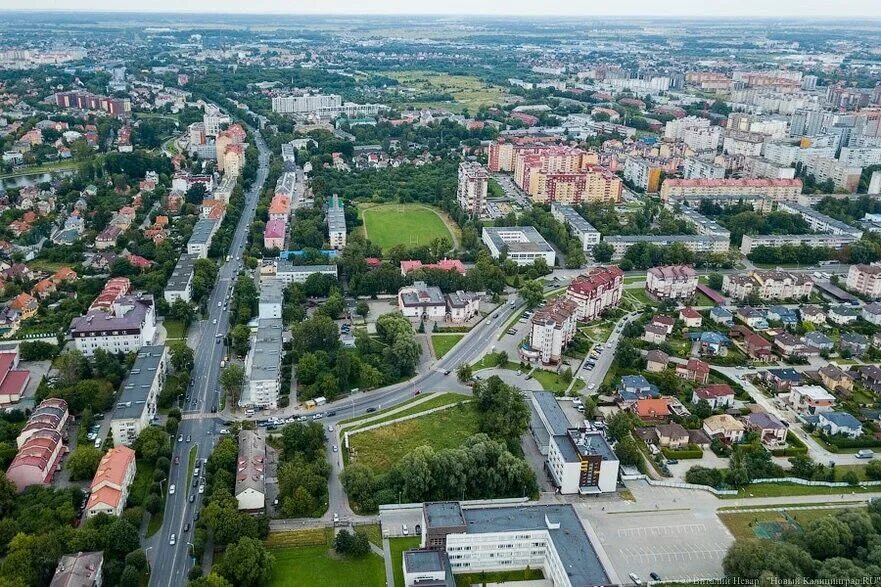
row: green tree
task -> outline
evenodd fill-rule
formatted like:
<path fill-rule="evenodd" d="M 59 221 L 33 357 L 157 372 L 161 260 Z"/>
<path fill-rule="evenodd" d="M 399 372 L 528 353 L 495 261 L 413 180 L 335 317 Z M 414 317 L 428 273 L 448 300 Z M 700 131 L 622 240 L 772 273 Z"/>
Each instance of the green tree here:
<path fill-rule="evenodd" d="M 355 313 L 359 316 L 365 319 L 368 314 L 370 309 L 366 301 L 360 300 L 356 305 Z"/>
<path fill-rule="evenodd" d="M 232 584 L 222 576 L 213 571 L 207 575 L 203 576 L 191 581 L 188 583 L 189 587 L 232 587 Z"/>
<path fill-rule="evenodd" d="M 264 584 L 271 578 L 274 559 L 260 540 L 243 536 L 237 543 L 228 546 L 220 565 L 219 572 L 235 586 L 259 586 Z"/>
<path fill-rule="evenodd" d="M 88 369 L 88 364 L 82 352 L 76 349 L 69 349 L 60 354 L 55 361 L 54 366 L 58 373 L 58 383 L 63 386 L 69 386 L 78 383 Z"/>
<path fill-rule="evenodd" d="M 244 368 L 235 362 L 226 366 L 220 373 L 219 380 L 221 387 L 226 394 L 228 403 L 236 403 L 242 388 L 244 384 L 245 376 Z"/>
<path fill-rule="evenodd" d="M 593 246 L 592 253 L 595 260 L 600 263 L 608 263 L 611 259 L 614 252 L 613 246 L 605 242 L 601 242 Z"/>
<path fill-rule="evenodd" d="M 519 294 L 524 300 L 528 308 L 533 308 L 542 303 L 544 296 L 543 283 L 537 280 L 532 280 L 524 283 L 519 290 Z"/>
<path fill-rule="evenodd" d="M 457 378 L 460 382 L 464 383 L 468 381 L 472 378 L 472 366 L 466 363 L 461 363 L 456 371 Z"/>
<path fill-rule="evenodd" d="M 174 342 L 169 345 L 171 365 L 175 371 L 184 372 L 192 371 L 194 364 L 194 351 L 184 343 L 179 341 Z"/>
<path fill-rule="evenodd" d="M 643 458 L 634 438 L 628 437 L 619 441 L 615 447 L 615 452 L 619 459 L 621 465 L 626 466 L 636 466 Z"/>
<path fill-rule="evenodd" d="M 247 354 L 250 347 L 250 330 L 246 324 L 239 324 L 234 326 L 230 333 L 232 351 L 240 356 L 244 356 Z"/>
<path fill-rule="evenodd" d="M 491 438 L 503 442 L 512 450 L 518 450 L 520 436 L 527 430 L 529 423 L 529 411 L 519 390 L 506 384 L 498 376 L 494 376 L 485 381 L 478 382 L 474 387 L 475 404 L 478 414 L 478 427 L 480 431 L 487 434 Z"/>
<path fill-rule="evenodd" d="M 813 574 L 814 562 L 809 554 L 797 546 L 783 542 L 777 542 L 765 540 L 749 539 L 738 540 L 730 547 L 723 560 L 723 569 L 726 576 L 749 580 L 758 580 L 764 573 L 769 572 L 779 579 L 802 579 Z"/>
<path fill-rule="evenodd" d="M 149 463 L 155 463 L 157 458 L 163 455 L 170 453 L 170 439 L 169 434 L 162 429 L 154 426 L 148 426 L 141 431 L 133 446 L 139 456 Z"/>
<path fill-rule="evenodd" d="M 71 482 L 72 481 L 91 480 L 94 476 L 104 452 L 88 444 L 79 444 L 67 460 L 66 466 L 69 472 Z"/>
<path fill-rule="evenodd" d="M 721 291 L 723 284 L 723 275 L 719 273 L 711 273 L 708 277 L 708 286 L 714 290 Z"/>

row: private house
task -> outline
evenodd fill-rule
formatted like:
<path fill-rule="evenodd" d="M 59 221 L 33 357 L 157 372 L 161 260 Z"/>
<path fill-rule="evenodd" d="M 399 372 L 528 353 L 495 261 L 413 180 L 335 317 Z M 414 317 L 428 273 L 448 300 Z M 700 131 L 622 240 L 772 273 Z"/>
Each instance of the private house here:
<path fill-rule="evenodd" d="M 659 350 L 650 350 L 646 356 L 646 371 L 651 372 L 660 372 L 665 370 L 669 362 L 670 358 L 667 354 Z"/>
<path fill-rule="evenodd" d="M 126 504 L 130 486 L 136 474 L 135 451 L 125 446 L 115 446 L 102 457 L 90 487 L 91 492 L 86 505 L 85 516 L 91 517 L 101 513 L 113 516 L 120 516 Z"/>
<path fill-rule="evenodd" d="M 881 303 L 877 302 L 872 302 L 862 307 L 862 318 L 868 322 L 877 325 L 881 325 Z"/>
<path fill-rule="evenodd" d="M 712 331 L 704 331 L 702 332 L 689 332 L 688 336 L 693 342 L 698 344 L 698 353 L 702 356 L 727 356 L 730 339 L 724 335 L 720 333 Z"/>
<path fill-rule="evenodd" d="M 785 357 L 816 355 L 820 353 L 816 348 L 805 345 L 799 338 L 787 332 L 783 332 L 775 337 L 773 343 L 779 354 Z"/>
<path fill-rule="evenodd" d="M 680 310 L 679 314 L 679 318 L 687 328 L 699 328 L 702 324 L 702 316 L 698 311 L 691 307 L 687 307 Z"/>
<path fill-rule="evenodd" d="M 763 330 L 768 328 L 769 326 L 764 314 L 760 311 L 754 308 L 747 306 L 736 309 L 736 317 L 745 324 L 748 328 Z"/>
<path fill-rule="evenodd" d="M 759 378 L 770 388 L 777 393 L 788 393 L 792 387 L 800 385 L 802 380 L 800 373 L 792 368 L 774 368 L 764 371 L 759 371 Z"/>
<path fill-rule="evenodd" d="M 840 353 L 848 352 L 853 356 L 861 357 L 868 350 L 869 342 L 867 337 L 861 334 L 851 333 L 842 333 L 840 336 L 839 343 Z"/>
<path fill-rule="evenodd" d="M 822 307 L 814 305 L 807 305 L 800 308 L 801 319 L 806 322 L 809 322 L 815 325 L 823 325 L 826 321 L 826 312 Z"/>
<path fill-rule="evenodd" d="M 795 326 L 798 322 L 798 317 L 797 313 L 794 309 L 778 305 L 770 307 L 766 314 L 768 320 L 780 322 L 785 326 Z"/>
<path fill-rule="evenodd" d="M 446 319 L 453 323 L 464 323 L 478 315 L 480 303 L 480 297 L 477 293 L 458 291 L 446 295 L 447 309 Z"/>
<path fill-rule="evenodd" d="M 834 347 L 834 341 L 826 335 L 817 331 L 813 331 L 805 334 L 802 338 L 803 343 L 819 350 L 820 352 L 825 351 L 831 351 Z"/>
<path fill-rule="evenodd" d="M 656 344 L 660 344 L 665 342 L 668 333 L 666 328 L 662 325 L 651 323 L 645 325 L 642 340 L 649 343 Z"/>
<path fill-rule="evenodd" d="M 854 380 L 851 374 L 843 370 L 838 366 L 832 363 L 828 363 L 818 371 L 819 376 L 824 387 L 831 392 L 849 392 L 853 390 Z"/>
<path fill-rule="evenodd" d="M 788 402 L 796 412 L 802 412 L 813 415 L 825 411 L 832 411 L 835 401 L 835 397 L 819 386 L 813 385 L 805 385 L 801 386 L 793 386 L 790 390 Z"/>
<path fill-rule="evenodd" d="M 667 397 L 639 399 L 633 404 L 632 410 L 642 421 L 652 423 L 665 423 L 669 421 L 672 413 L 670 408 L 671 404 L 671 398 Z"/>
<path fill-rule="evenodd" d="M 745 428 L 744 424 L 739 421 L 729 414 L 712 415 L 704 420 L 702 428 L 706 434 L 712 438 L 718 438 L 727 444 L 731 444 L 739 442 L 743 439 Z"/>
<path fill-rule="evenodd" d="M 849 305 L 837 305 L 829 308 L 827 315 L 827 320 L 837 325 L 845 325 L 856 321 L 860 317 L 861 313 L 859 308 Z"/>
<path fill-rule="evenodd" d="M 664 327 L 666 335 L 671 335 L 673 331 L 675 324 L 675 319 L 671 316 L 661 315 L 657 315 L 652 317 L 650 324 L 655 326 Z"/>
<path fill-rule="evenodd" d="M 656 398 L 660 396 L 658 388 L 653 384 L 649 383 L 645 377 L 641 375 L 626 375 L 621 378 L 621 382 L 618 387 L 618 394 L 621 401 L 630 404 L 639 399 L 652 398 Z"/>
<path fill-rule="evenodd" d="M 826 411 L 817 413 L 817 426 L 827 434 L 832 435 L 843 435 L 852 438 L 856 438 L 862 435 L 862 426 L 858 419 L 849 413 L 838 411 Z"/>
<path fill-rule="evenodd" d="M 734 322 L 733 314 L 725 308 L 720 306 L 717 306 L 710 309 L 709 316 L 711 320 L 717 323 L 728 327 L 733 326 Z"/>
<path fill-rule="evenodd" d="M 676 369 L 677 376 L 683 379 L 697 383 L 702 385 L 707 383 L 710 373 L 710 365 L 698 359 L 690 359 L 684 364 L 677 364 Z"/>
<path fill-rule="evenodd" d="M 34 316 L 40 307 L 36 299 L 32 296 L 26 293 L 21 293 L 13 298 L 9 303 L 9 307 L 19 312 L 21 320 L 25 320 Z"/>
<path fill-rule="evenodd" d="M 755 360 L 762 361 L 766 361 L 770 359 L 772 346 L 771 342 L 742 325 L 737 325 L 732 331 L 732 335 L 736 334 L 742 337 L 742 342 L 744 350 L 749 357 Z"/>
<path fill-rule="evenodd" d="M 238 510 L 262 512 L 265 507 L 265 479 L 264 474 L 266 451 L 265 440 L 256 431 L 242 430 L 239 434 L 239 452 L 237 463 L 235 486 L 235 496 L 238 502 Z"/>
<path fill-rule="evenodd" d="M 881 368 L 876 365 L 863 365 L 856 367 L 856 373 L 861 383 L 877 394 L 881 394 Z"/>
<path fill-rule="evenodd" d="M 785 444 L 787 436 L 788 429 L 784 423 L 774 415 L 766 412 L 754 412 L 743 417 L 743 421 L 748 431 L 755 431 L 761 440 L 762 444 L 769 448 L 776 448 Z"/>
<path fill-rule="evenodd" d="M 669 424 L 662 424 L 655 427 L 655 433 L 657 437 L 659 446 L 665 448 L 678 449 L 686 447 L 689 443 L 689 433 L 684 427 L 677 423 L 671 423 Z"/>
<path fill-rule="evenodd" d="M 714 384 L 694 389 L 692 397 L 692 403 L 696 403 L 705 399 L 714 410 L 723 408 L 732 407 L 734 403 L 735 394 L 732 388 L 726 384 Z"/>

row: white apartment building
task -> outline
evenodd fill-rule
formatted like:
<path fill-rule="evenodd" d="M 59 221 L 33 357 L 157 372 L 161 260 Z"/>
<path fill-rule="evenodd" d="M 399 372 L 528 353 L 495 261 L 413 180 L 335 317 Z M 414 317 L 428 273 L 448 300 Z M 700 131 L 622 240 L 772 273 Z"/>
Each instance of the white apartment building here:
<path fill-rule="evenodd" d="M 688 129 L 709 129 L 710 125 L 710 120 L 705 118 L 693 116 L 689 116 L 682 118 L 668 121 L 665 126 L 664 138 L 672 140 L 682 140 L 684 137 L 684 132 Z"/>
<path fill-rule="evenodd" d="M 347 235 L 344 208 L 344 204 L 337 194 L 333 194 L 326 212 L 326 221 L 328 228 L 328 237 L 331 248 L 338 250 L 345 248 Z"/>
<path fill-rule="evenodd" d="M 729 251 L 730 244 L 728 238 L 711 235 L 629 235 L 625 236 L 606 236 L 603 241 L 613 247 L 613 260 L 620 260 L 629 248 L 635 244 L 644 242 L 661 247 L 669 246 L 677 243 L 682 245 L 687 249 L 695 253 L 724 254 Z"/>
<path fill-rule="evenodd" d="M 748 156 L 744 158 L 743 169 L 743 175 L 751 177 L 773 179 L 794 179 L 796 171 L 794 167 L 788 167 L 762 157 L 752 156 Z"/>
<path fill-rule="evenodd" d="M 547 465 L 555 484 L 559 489 L 561 494 L 579 494 L 584 495 L 614 492 L 617 488 L 619 460 L 601 432 L 582 429 L 569 429 L 566 434 L 555 435 L 551 436 L 547 458 Z"/>
<path fill-rule="evenodd" d="M 866 167 L 881 164 L 881 148 L 866 148 L 842 147 L 838 157 L 843 165 L 851 167 Z"/>
<path fill-rule="evenodd" d="M 113 516 L 120 516 L 123 512 L 136 471 L 136 464 L 135 451 L 125 446 L 116 446 L 103 455 L 92 481 L 90 488 L 90 494 L 86 504 L 84 513 L 85 517 L 92 517 L 101 513 Z"/>
<path fill-rule="evenodd" d="M 565 294 L 566 299 L 576 304 L 576 311 L 575 316 L 577 320 L 588 321 L 596 320 L 607 309 L 619 305 L 623 292 L 623 273 L 616 265 L 606 267 L 597 267 L 582 275 L 572 280 Z"/>
<path fill-rule="evenodd" d="M 209 249 L 214 235 L 219 227 L 219 223 L 217 220 L 205 218 L 199 218 L 193 228 L 190 239 L 187 244 L 187 253 L 196 256 L 201 259 L 207 258 Z"/>
<path fill-rule="evenodd" d="M 194 264 L 197 256 L 186 253 L 183 253 L 175 266 L 163 292 L 163 297 L 169 304 L 173 304 L 176 300 L 181 299 L 187 302 L 191 301 L 192 287 L 192 282 L 194 274 Z"/>
<path fill-rule="evenodd" d="M 470 162 L 462 162 L 459 166 L 457 199 L 460 207 L 471 216 L 481 216 L 485 213 L 489 174 L 485 168 L 478 163 Z"/>
<path fill-rule="evenodd" d="M 493 258 L 499 258 L 505 250 L 507 258 L 522 266 L 532 264 L 537 258 L 543 258 L 549 267 L 553 267 L 556 259 L 554 250 L 533 226 L 523 226 L 521 227 L 484 227 L 482 231 L 482 241 L 488 248 Z"/>
<path fill-rule="evenodd" d="M 258 307 L 258 319 L 282 318 L 282 312 L 284 292 L 284 283 L 277 278 L 262 279 L 260 283 L 260 289 Z"/>
<path fill-rule="evenodd" d="M 657 191 L 659 184 L 662 168 L 660 164 L 641 157 L 627 157 L 624 165 L 623 172 L 624 178 L 636 186 L 644 190 L 651 192 Z"/>
<path fill-rule="evenodd" d="M 792 246 L 817 247 L 836 249 L 852 244 L 860 239 L 852 235 L 840 234 L 810 234 L 806 235 L 744 235 L 739 251 L 744 255 L 749 255 L 757 247 L 762 246 L 771 247 Z"/>
<path fill-rule="evenodd" d="M 874 265 L 856 264 L 849 267 L 846 284 L 848 289 L 867 297 L 875 299 L 881 298 L 881 265 Z"/>
<path fill-rule="evenodd" d="M 723 141 L 723 153 L 731 155 L 750 156 L 757 157 L 761 155 L 764 143 L 767 138 L 766 135 L 751 132 L 727 131 Z"/>
<path fill-rule="evenodd" d="M 277 409 L 280 384 L 282 349 L 282 331 L 283 327 L 281 318 L 259 319 L 256 336 L 246 357 L 245 363 L 246 381 L 238 403 L 240 407 L 271 409 Z"/>
<path fill-rule="evenodd" d="M 292 283 L 303 283 L 307 280 L 309 276 L 317 273 L 331 276 L 337 279 L 338 275 L 337 265 L 295 265 L 288 259 L 278 259 L 269 270 L 268 275 L 273 275 L 286 286 Z M 268 274 L 261 271 L 263 275 Z"/>
<path fill-rule="evenodd" d="M 531 319 L 530 344 L 530 349 L 526 350 L 521 349 L 521 356 L 528 360 L 539 360 L 544 364 L 558 364 L 562 358 L 562 352 L 575 336 L 577 329 L 576 304 L 563 298 L 559 298 L 547 302 L 535 311 Z"/>
<path fill-rule="evenodd" d="M 204 134 L 211 137 L 215 137 L 220 134 L 222 125 L 229 125 L 232 121 L 230 117 L 215 109 L 209 111 L 206 107 L 206 112 L 203 117 Z"/>
<path fill-rule="evenodd" d="M 334 94 L 314 94 L 312 95 L 290 96 L 277 96 L 272 98 L 272 111 L 282 114 L 308 114 L 327 109 L 341 108 L 342 104 L 342 100 L 341 96 Z"/>
<path fill-rule="evenodd" d="M 799 204 L 787 202 L 781 202 L 778 206 L 778 211 L 782 211 L 801 216 L 808 224 L 812 230 L 825 233 L 837 235 L 849 235 L 853 236 L 857 239 L 861 238 L 863 234 L 863 230 L 854 227 L 836 219 L 821 213 L 811 207 Z"/>
<path fill-rule="evenodd" d="M 694 296 L 698 281 L 697 273 L 692 267 L 684 265 L 677 265 L 673 266 L 662 266 L 650 268 L 647 272 L 645 288 L 647 292 L 659 300 L 678 299 L 689 299 Z"/>
<path fill-rule="evenodd" d="M 148 345 L 139 350 L 131 370 L 122 385 L 111 422 L 111 433 L 115 446 L 131 446 L 140 434 L 151 422 L 157 413 L 157 400 L 164 387 L 168 370 L 169 354 L 165 345 Z"/>
<path fill-rule="evenodd" d="M 810 275 L 780 271 L 754 271 L 747 274 L 725 274 L 723 278 L 722 292 L 732 298 L 739 300 L 744 299 L 754 292 L 761 300 L 782 299 L 796 299 L 809 296 L 814 285 Z"/>
<path fill-rule="evenodd" d="M 686 158 L 683 164 L 683 177 L 686 179 L 724 179 L 726 170 L 724 166 L 718 166 L 712 163 L 706 162 L 696 158 Z"/>
<path fill-rule="evenodd" d="M 862 172 L 862 168 L 857 166 L 849 166 L 840 160 L 829 157 L 825 157 L 813 156 L 804 161 L 804 168 L 806 173 L 813 175 L 819 184 L 831 179 L 836 189 L 843 189 L 855 194 L 858 187 L 860 178 Z"/>
<path fill-rule="evenodd" d="M 717 150 L 722 140 L 722 130 L 719 126 L 709 128 L 685 128 L 682 134 L 682 139 L 685 144 L 695 151 L 713 151 Z"/>
<path fill-rule="evenodd" d="M 114 301 L 109 312 L 101 309 L 90 309 L 86 315 L 73 319 L 69 331 L 76 347 L 87 357 L 93 356 L 95 350 L 99 348 L 114 354 L 136 352 L 144 346 L 152 343 L 156 332 L 155 307 L 153 296 L 149 294 L 124 295 Z"/>
<path fill-rule="evenodd" d="M 825 157 L 834 157 L 837 148 L 833 146 L 814 146 L 807 148 L 802 148 L 796 145 L 781 143 L 766 143 L 764 146 L 763 157 L 768 160 L 786 167 L 791 167 L 798 163 L 802 163 L 810 157 L 816 156 Z"/>
<path fill-rule="evenodd" d="M 579 239 L 582 245 L 582 251 L 590 251 L 594 246 L 600 242 L 601 237 L 601 233 L 597 230 L 575 210 L 572 206 L 564 204 L 552 203 L 551 208 L 552 214 L 556 220 L 568 226 L 572 235 Z"/>

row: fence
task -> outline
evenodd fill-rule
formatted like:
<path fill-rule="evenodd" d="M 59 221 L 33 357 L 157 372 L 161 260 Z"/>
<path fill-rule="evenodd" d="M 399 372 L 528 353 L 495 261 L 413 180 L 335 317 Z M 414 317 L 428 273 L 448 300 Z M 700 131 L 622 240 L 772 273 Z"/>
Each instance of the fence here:
<path fill-rule="evenodd" d="M 783 478 L 768 478 L 754 479 L 751 483 L 756 484 L 778 483 L 791 484 L 807 486 L 815 486 L 835 488 L 851 487 L 855 486 L 845 482 L 837 482 L 817 481 L 807 480 L 795 477 L 785 477 Z M 856 485 L 861 486 L 881 486 L 881 481 L 861 481 Z"/>
<path fill-rule="evenodd" d="M 691 490 L 697 490 L 706 491 L 718 496 L 721 495 L 737 495 L 737 490 L 721 490 L 710 486 L 694 484 L 682 482 L 652 479 L 643 474 L 639 475 L 622 475 L 622 479 L 627 480 L 643 480 L 653 487 L 666 487 Z"/>

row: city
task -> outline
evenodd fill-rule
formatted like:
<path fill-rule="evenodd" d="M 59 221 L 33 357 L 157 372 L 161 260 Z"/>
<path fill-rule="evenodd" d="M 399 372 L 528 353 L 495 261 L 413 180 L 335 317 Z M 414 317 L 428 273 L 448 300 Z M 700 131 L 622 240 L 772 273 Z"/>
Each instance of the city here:
<path fill-rule="evenodd" d="M 334 15 L 192 12 L 103 12 L 85 0 L 76 12 L 3 9 L 0 49 L 0 584 L 13 586 L 321 586 L 410 587 L 481 585 L 576 587 L 648 584 L 870 582 L 881 579 L 881 50 L 878 8 L 860 0 L 845 2 L 834 19 L 820 2 L 805 0 L 803 16 L 782 4 L 760 19 L 745 12 L 714 18 L 709 8 L 674 0 L 667 16 L 648 17 L 640 2 L 624 3 L 621 15 L 520 16 L 516 7 L 480 14 L 418 15 L 377 7 Z"/>

